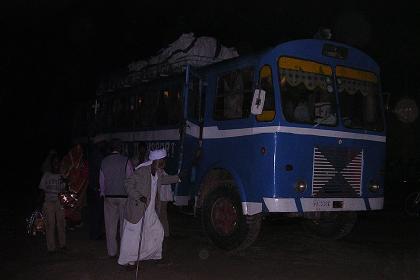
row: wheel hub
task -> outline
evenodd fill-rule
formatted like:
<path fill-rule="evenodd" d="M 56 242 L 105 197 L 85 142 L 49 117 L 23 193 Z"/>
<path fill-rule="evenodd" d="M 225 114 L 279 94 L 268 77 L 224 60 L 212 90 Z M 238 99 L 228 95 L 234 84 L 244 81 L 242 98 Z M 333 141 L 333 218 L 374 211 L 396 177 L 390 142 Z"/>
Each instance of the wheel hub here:
<path fill-rule="evenodd" d="M 225 236 L 232 234 L 234 231 L 238 221 L 238 214 L 236 209 L 234 205 L 230 199 L 226 198 L 218 198 L 213 205 L 211 215 L 211 220 L 214 228 L 218 234 Z"/>

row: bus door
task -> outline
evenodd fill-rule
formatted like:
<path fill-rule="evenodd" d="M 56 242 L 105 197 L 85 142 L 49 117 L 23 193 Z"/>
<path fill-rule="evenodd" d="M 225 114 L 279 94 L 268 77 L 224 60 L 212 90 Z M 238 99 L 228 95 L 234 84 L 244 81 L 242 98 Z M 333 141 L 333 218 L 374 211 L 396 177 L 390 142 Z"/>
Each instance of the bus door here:
<path fill-rule="evenodd" d="M 183 112 L 184 120 L 182 123 L 180 130 L 180 143 L 179 156 L 178 171 L 182 171 L 183 175 L 182 182 L 178 183 L 175 189 L 175 205 L 182 206 L 188 205 L 189 201 L 195 193 L 197 180 L 196 175 L 196 170 L 201 154 L 202 137 L 203 133 L 205 100 L 204 95 L 205 89 L 205 85 L 202 79 L 188 67 L 186 73 L 185 84 L 183 92 L 184 100 Z"/>

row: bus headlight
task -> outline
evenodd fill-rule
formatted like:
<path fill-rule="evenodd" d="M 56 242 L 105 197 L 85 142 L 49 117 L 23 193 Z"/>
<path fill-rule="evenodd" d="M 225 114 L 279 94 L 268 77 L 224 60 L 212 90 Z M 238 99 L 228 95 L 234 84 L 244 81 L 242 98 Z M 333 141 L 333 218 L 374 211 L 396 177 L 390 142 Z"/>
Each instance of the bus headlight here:
<path fill-rule="evenodd" d="M 295 189 L 297 193 L 298 192 L 301 193 L 305 191 L 307 186 L 306 182 L 303 180 L 298 180 L 295 185 Z"/>
<path fill-rule="evenodd" d="M 370 192 L 374 192 L 374 193 L 379 191 L 380 189 L 380 185 L 378 183 L 371 181 L 369 184 L 368 188 Z"/>

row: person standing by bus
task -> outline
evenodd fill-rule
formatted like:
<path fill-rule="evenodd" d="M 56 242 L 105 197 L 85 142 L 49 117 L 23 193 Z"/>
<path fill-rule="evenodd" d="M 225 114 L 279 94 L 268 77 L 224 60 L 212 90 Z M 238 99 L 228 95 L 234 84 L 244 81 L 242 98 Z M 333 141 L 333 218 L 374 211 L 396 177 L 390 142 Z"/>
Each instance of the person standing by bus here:
<path fill-rule="evenodd" d="M 45 172 L 40 182 L 39 187 L 44 193 L 43 212 L 46 218 L 46 236 L 48 252 L 52 253 L 56 251 L 56 247 L 55 232 L 57 227 L 59 249 L 65 249 L 66 245 L 65 224 L 64 208 L 60 203 L 58 195 L 61 192 L 65 191 L 66 186 L 62 175 L 59 171 L 60 166 L 58 157 L 55 155 L 51 157 L 51 170 Z"/>
<path fill-rule="evenodd" d="M 159 219 L 164 229 L 164 236 L 165 238 L 169 237 L 170 233 L 169 228 L 169 223 L 167 213 L 167 206 L 170 201 L 173 201 L 173 196 L 171 184 L 163 184 L 159 189 L 159 196 L 160 200 L 157 206 Z M 145 142 L 140 142 L 138 147 L 139 153 L 138 157 L 139 163 L 135 169 L 145 166 L 152 164 L 146 160 L 148 158 L 147 151 L 147 146 Z M 164 170 L 162 175 L 168 175 Z"/>
<path fill-rule="evenodd" d="M 105 230 L 107 242 L 107 249 L 109 257 L 116 257 L 118 253 L 117 234 L 118 225 L 119 223 L 120 236 L 122 236 L 123 226 L 123 217 L 127 199 L 127 193 L 124 187 L 124 180 L 133 174 L 133 170 L 131 162 L 126 156 L 121 155 L 122 149 L 122 142 L 118 139 L 113 139 L 111 142 L 111 154 L 106 157 L 102 160 L 99 178 L 100 190 L 101 196 L 104 196 L 104 208 Z"/>
<path fill-rule="evenodd" d="M 82 218 L 82 211 L 86 204 L 86 190 L 88 183 L 88 164 L 81 144 L 77 144 L 70 149 L 70 150 L 63 158 L 60 165 L 60 173 L 64 176 L 69 187 L 69 191 L 77 197 L 73 206 L 65 208 L 65 216 L 67 228 L 72 231 L 76 227 L 80 227 L 83 225 Z"/>
<path fill-rule="evenodd" d="M 149 162 L 144 163 L 141 167 L 136 170 L 133 175 L 127 179 L 125 184 L 128 194 L 128 198 L 124 224 L 124 230 L 121 242 L 121 250 L 118 262 L 121 265 L 134 265 L 136 260 L 148 260 L 146 259 L 158 260 L 162 258 L 162 245 L 164 237 L 164 230 L 157 213 L 159 206 L 159 190 L 162 184 L 171 184 L 179 181 L 178 175 L 170 176 L 164 174 L 166 151 L 165 149 L 151 151 L 149 157 Z"/>

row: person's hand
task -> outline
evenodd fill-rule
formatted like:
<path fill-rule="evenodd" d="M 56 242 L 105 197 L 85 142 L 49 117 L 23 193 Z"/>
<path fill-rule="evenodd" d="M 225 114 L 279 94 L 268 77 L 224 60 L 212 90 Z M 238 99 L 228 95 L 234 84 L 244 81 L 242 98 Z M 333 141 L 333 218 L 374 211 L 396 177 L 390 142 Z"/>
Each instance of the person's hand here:
<path fill-rule="evenodd" d="M 182 181 L 187 181 L 188 171 L 187 169 L 183 169 L 179 172 L 178 176 L 181 182 Z"/>

